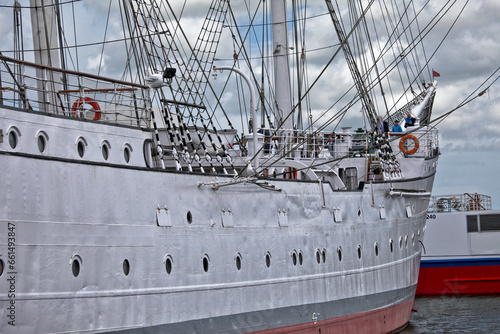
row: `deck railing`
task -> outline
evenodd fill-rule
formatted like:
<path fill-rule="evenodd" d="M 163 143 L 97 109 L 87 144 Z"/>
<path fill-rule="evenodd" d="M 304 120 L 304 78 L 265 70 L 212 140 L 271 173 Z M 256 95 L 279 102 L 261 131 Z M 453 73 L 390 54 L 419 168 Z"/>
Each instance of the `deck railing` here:
<path fill-rule="evenodd" d="M 147 127 L 150 123 L 150 115 L 149 90 L 147 86 L 115 80 L 83 73 L 55 68 L 18 60 L 0 55 L 0 105 L 34 111 L 49 113 L 71 117 L 75 117 L 126 125 Z"/>
<path fill-rule="evenodd" d="M 431 197 L 428 212 L 451 212 L 474 211 L 480 211 L 491 210 L 492 207 L 491 202 L 491 198 L 490 196 L 474 193 L 463 193 L 465 194 L 445 195 L 435 196 Z"/>

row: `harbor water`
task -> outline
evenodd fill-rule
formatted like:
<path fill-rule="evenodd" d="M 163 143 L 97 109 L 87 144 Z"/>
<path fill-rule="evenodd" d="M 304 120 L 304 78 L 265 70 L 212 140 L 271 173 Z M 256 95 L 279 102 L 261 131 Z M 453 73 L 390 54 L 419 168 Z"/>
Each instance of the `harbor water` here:
<path fill-rule="evenodd" d="M 500 333 L 500 296 L 441 296 L 435 297 L 416 298 L 414 305 L 416 312 L 412 312 L 408 327 L 399 333 L 405 334 L 442 333 Z"/>

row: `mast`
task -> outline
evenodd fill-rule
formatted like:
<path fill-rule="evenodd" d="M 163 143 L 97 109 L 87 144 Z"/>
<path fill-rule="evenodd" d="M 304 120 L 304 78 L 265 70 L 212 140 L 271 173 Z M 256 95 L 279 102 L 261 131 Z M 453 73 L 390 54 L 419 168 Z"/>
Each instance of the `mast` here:
<path fill-rule="evenodd" d="M 33 41 L 35 53 L 35 62 L 42 65 L 59 68 L 57 25 L 55 17 L 54 5 L 52 0 L 30 0 Z"/>
<path fill-rule="evenodd" d="M 33 39 L 33 45 L 35 57 L 35 63 L 43 65 L 58 68 L 60 67 L 59 60 L 57 25 L 53 1 L 51 0 L 30 0 L 32 29 Z M 54 113 L 57 105 L 57 98 L 56 93 L 59 89 L 61 79 L 51 71 L 37 69 L 37 77 L 42 80 L 37 80 L 38 92 L 38 100 L 42 105 L 41 109 L 47 112 Z"/>
<path fill-rule="evenodd" d="M 287 26 L 286 19 L 286 0 L 271 0 L 271 7 L 272 32 L 273 44 L 273 48 L 275 91 L 275 100 L 277 109 L 275 118 L 276 120 L 276 125 L 284 129 L 293 129 L 293 115 L 289 115 L 292 111 L 290 75 L 289 70 L 290 66 L 287 54 L 288 50 Z"/>

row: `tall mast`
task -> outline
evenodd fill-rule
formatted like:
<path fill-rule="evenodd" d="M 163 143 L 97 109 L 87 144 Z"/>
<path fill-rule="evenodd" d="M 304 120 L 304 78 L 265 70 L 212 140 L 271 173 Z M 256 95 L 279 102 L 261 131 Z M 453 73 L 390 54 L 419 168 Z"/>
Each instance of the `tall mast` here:
<path fill-rule="evenodd" d="M 41 65 L 59 68 L 58 32 L 53 0 L 30 0 L 33 43 L 36 63 Z M 45 112 L 55 113 L 54 107 L 58 105 L 56 93 L 60 88 L 60 78 L 51 71 L 46 71 L 41 69 L 37 69 L 37 77 L 41 79 L 37 81 L 38 91 L 38 99 L 45 107 Z"/>
<path fill-rule="evenodd" d="M 55 15 L 53 0 L 30 0 L 33 39 L 35 54 L 35 62 L 42 65 L 54 67 L 59 67 L 58 46 L 57 25 Z"/>
<path fill-rule="evenodd" d="M 275 92 L 276 112 L 276 125 L 284 129 L 293 129 L 293 115 L 289 115 L 292 111 L 291 98 L 291 91 L 289 66 L 289 62 L 287 54 L 288 50 L 287 25 L 286 20 L 286 0 L 271 0 L 271 7 L 272 31 L 273 44 Z"/>

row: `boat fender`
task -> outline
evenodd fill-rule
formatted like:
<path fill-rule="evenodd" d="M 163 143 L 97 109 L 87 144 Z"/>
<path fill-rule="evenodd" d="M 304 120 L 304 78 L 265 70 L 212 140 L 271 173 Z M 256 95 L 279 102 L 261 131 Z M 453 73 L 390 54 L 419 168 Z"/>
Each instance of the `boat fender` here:
<path fill-rule="evenodd" d="M 417 151 L 419 147 L 419 141 L 417 137 L 413 135 L 409 134 L 408 134 L 406 135 L 405 135 L 401 138 L 399 143 L 399 147 L 402 152 L 407 155 L 411 155 L 417 152 Z M 408 139 L 410 139 L 414 141 L 414 148 L 410 150 L 405 148 L 404 146 L 404 142 Z"/>
<path fill-rule="evenodd" d="M 91 98 L 89 97 L 85 97 L 83 98 L 81 97 L 74 102 L 71 109 L 71 116 L 74 117 L 79 118 L 78 114 L 77 109 L 83 105 L 83 104 L 87 104 L 91 105 L 95 112 L 93 120 L 95 121 L 100 120 L 101 116 L 101 111 L 99 104 Z"/>

